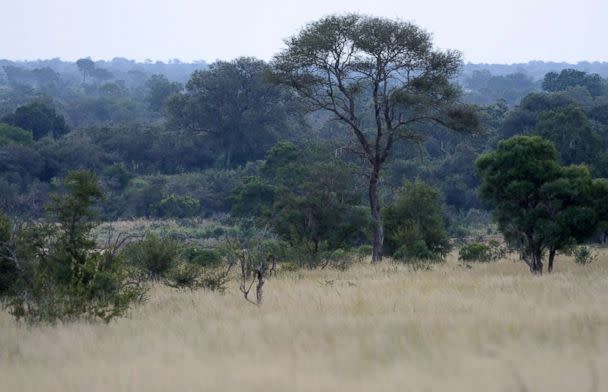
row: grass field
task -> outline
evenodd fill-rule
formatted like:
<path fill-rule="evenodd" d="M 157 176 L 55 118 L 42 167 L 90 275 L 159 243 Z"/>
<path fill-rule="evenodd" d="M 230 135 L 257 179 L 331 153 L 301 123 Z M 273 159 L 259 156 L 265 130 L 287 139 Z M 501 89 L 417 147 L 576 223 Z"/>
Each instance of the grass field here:
<path fill-rule="evenodd" d="M 557 258 L 555 274 L 532 277 L 523 263 L 506 260 L 491 264 L 463 266 L 451 255 L 447 263 L 422 271 L 387 263 L 375 267 L 364 263 L 344 272 L 329 270 L 284 272 L 266 282 L 264 304 L 259 308 L 243 300 L 234 281 L 225 295 L 206 292 L 181 292 L 158 286 L 151 290 L 147 304 L 134 308 L 130 316 L 107 325 L 78 323 L 48 327 L 25 327 L 16 324 L 6 313 L 0 312 L 0 391 L 106 391 L 547 391 L 607 391 L 608 387 L 608 251 L 601 251 L 598 260 L 588 266 L 577 266 L 568 257 Z"/>

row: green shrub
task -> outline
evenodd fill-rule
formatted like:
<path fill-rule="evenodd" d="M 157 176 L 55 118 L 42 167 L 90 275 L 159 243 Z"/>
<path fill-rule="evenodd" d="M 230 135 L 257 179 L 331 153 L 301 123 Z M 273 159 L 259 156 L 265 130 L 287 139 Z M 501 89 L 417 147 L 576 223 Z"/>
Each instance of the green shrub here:
<path fill-rule="evenodd" d="M 12 249 L 11 240 L 12 228 L 8 219 L 4 215 L 0 214 L 0 297 L 2 297 L 10 292 L 13 285 L 17 278 L 17 267 L 14 261 L 11 257 L 11 247 Z"/>
<path fill-rule="evenodd" d="M 193 247 L 189 247 L 182 252 L 182 256 L 184 260 L 190 263 L 198 265 L 202 267 L 215 267 L 221 264 L 222 260 L 222 256 L 218 250 L 212 249 Z"/>
<path fill-rule="evenodd" d="M 421 239 L 411 242 L 409 245 L 400 247 L 398 250 L 393 253 L 393 258 L 398 261 L 404 262 L 425 261 L 442 261 L 442 255 L 429 249 L 426 243 Z"/>
<path fill-rule="evenodd" d="M 590 264 L 591 262 L 595 261 L 596 257 L 588 246 L 578 246 L 573 250 L 574 259 L 575 263 L 582 265 Z"/>
<path fill-rule="evenodd" d="M 355 249 L 355 253 L 360 256 L 364 257 L 369 256 L 371 256 L 373 251 L 373 247 L 371 245 L 367 244 L 363 244 L 356 248 Z"/>
<path fill-rule="evenodd" d="M 468 262 L 472 261 L 483 262 L 487 262 L 491 261 L 491 252 L 489 246 L 481 243 L 473 243 L 469 244 L 463 245 L 459 251 L 459 255 L 458 259 L 462 261 Z"/>
<path fill-rule="evenodd" d="M 0 146 L 10 144 L 31 145 L 33 140 L 32 132 L 24 129 L 3 123 L 0 123 Z"/>
<path fill-rule="evenodd" d="M 25 226 L 11 233 L 10 241 L 6 241 L 6 224 L 1 224 L 0 235 L 3 249 L 11 255 L 11 259 L 20 268 L 13 269 L 14 275 L 4 303 L 13 316 L 31 323 L 75 320 L 80 318 L 102 320 L 108 322 L 115 317 L 123 315 L 132 303 L 143 299 L 145 290 L 139 277 L 111 250 L 99 251 L 91 233 L 96 225 L 96 211 L 92 206 L 102 198 L 97 178 L 88 171 L 70 172 L 63 183 L 68 192 L 63 195 L 53 195 L 47 208 L 49 221 Z"/>
<path fill-rule="evenodd" d="M 467 262 L 486 262 L 495 261 L 504 258 L 506 254 L 506 248 L 501 245 L 498 241 L 492 240 L 487 243 L 489 244 L 478 243 L 474 243 L 463 245 L 459 251 L 459 260 Z"/>
<path fill-rule="evenodd" d="M 186 218 L 196 216 L 200 209 L 200 204 L 199 200 L 188 196 L 182 196 L 170 195 L 170 196 L 162 199 L 159 203 L 157 208 L 159 217 Z"/>
<path fill-rule="evenodd" d="M 406 182 L 393 204 L 382 210 L 385 227 L 385 252 L 399 260 L 410 259 L 433 260 L 441 259 L 446 256 L 450 248 L 449 241 L 442 212 L 442 205 L 439 191 L 421 181 Z"/>
<path fill-rule="evenodd" d="M 176 266 L 178 250 L 177 243 L 173 240 L 166 238 L 162 238 L 154 234 L 147 234 L 142 241 L 129 244 L 122 253 L 128 263 L 139 268 L 149 274 L 150 278 L 157 279 L 163 276 Z"/>

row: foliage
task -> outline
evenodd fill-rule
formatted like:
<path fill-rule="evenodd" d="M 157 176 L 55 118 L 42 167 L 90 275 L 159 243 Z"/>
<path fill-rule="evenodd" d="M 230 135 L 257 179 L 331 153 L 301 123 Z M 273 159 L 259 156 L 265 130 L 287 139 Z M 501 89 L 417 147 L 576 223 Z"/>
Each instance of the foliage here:
<path fill-rule="evenodd" d="M 159 202 L 157 209 L 159 217 L 166 217 L 185 218 L 194 216 L 200 211 L 200 204 L 199 200 L 188 196 L 182 196 L 170 195 Z"/>
<path fill-rule="evenodd" d="M 537 124 L 532 132 L 544 138 L 552 141 L 556 146 L 559 156 L 561 162 L 567 165 L 585 163 L 591 165 L 595 163 L 602 149 L 602 141 L 585 114 L 581 109 L 575 106 L 566 107 L 540 113 Z"/>
<path fill-rule="evenodd" d="M 491 240 L 488 244 L 480 243 L 472 243 L 463 245 L 460 249 L 458 259 L 462 261 L 468 261 L 487 262 L 499 260 L 504 257 L 506 253 L 506 249 L 500 245 L 497 241 Z"/>
<path fill-rule="evenodd" d="M 28 145 L 32 144 L 32 132 L 21 128 L 2 123 L 0 123 L 0 145 L 13 144 Z"/>
<path fill-rule="evenodd" d="M 592 252 L 589 247 L 585 246 L 577 246 L 573 252 L 574 258 L 575 263 L 582 265 L 590 264 L 591 262 L 595 261 L 597 257 Z"/>
<path fill-rule="evenodd" d="M 495 218 L 501 231 L 510 245 L 522 251 L 524 258 L 533 273 L 541 273 L 543 268 L 542 257 L 545 252 L 549 251 L 549 264 L 551 269 L 555 252 L 574 242 L 582 241 L 595 233 L 600 218 L 596 207 L 599 199 L 604 204 L 608 197 L 608 193 L 603 192 L 602 182 L 593 179 L 588 169 L 583 166 L 560 166 L 557 162 L 557 151 L 551 142 L 536 136 L 517 136 L 510 139 L 500 142 L 497 151 L 482 155 L 476 163 L 482 179 L 481 196 L 492 203 L 495 209 Z"/>
<path fill-rule="evenodd" d="M 457 74 L 461 64 L 460 53 L 453 51 L 440 51 L 433 48 L 430 34 L 410 23 L 379 18 L 349 14 L 328 16 L 306 26 L 296 35 L 286 41 L 287 48 L 273 59 L 274 80 L 294 89 L 312 110 L 323 110 L 349 130 L 352 136 L 349 150 L 362 157 L 368 165 L 370 206 L 373 223 L 373 262 L 379 262 L 382 257 L 383 226 L 381 218 L 378 185 L 381 169 L 399 140 L 419 140 L 423 134 L 421 126 L 430 123 L 461 131 L 469 131 L 479 126 L 478 118 L 469 107 L 458 105 L 459 92 L 449 80 Z"/>
<path fill-rule="evenodd" d="M 566 90 L 573 87 L 581 86 L 585 87 L 592 96 L 597 96 L 602 95 L 605 91 L 606 86 L 601 77 L 597 74 L 591 74 L 573 69 L 563 69 L 560 73 L 550 72 L 546 74 L 542 83 L 542 86 L 544 90 L 553 92 Z"/>
<path fill-rule="evenodd" d="M 413 182 L 406 182 L 394 202 L 383 210 L 383 218 L 385 223 L 386 233 L 385 247 L 388 254 L 392 255 L 399 259 L 409 258 L 424 259 L 440 259 L 446 256 L 450 248 L 443 215 L 439 191 L 419 180 Z"/>
<path fill-rule="evenodd" d="M 199 265 L 184 263 L 178 263 L 167 275 L 165 281 L 168 286 L 180 289 L 188 289 L 192 290 L 201 289 L 206 289 L 212 291 L 217 291 L 221 293 L 225 292 L 227 283 L 230 279 L 229 270 L 220 270 L 216 269 L 208 270 L 203 268 Z"/>
<path fill-rule="evenodd" d="M 66 178 L 64 184 L 68 193 L 62 196 L 54 195 L 48 207 L 49 223 L 27 225 L 14 233 L 11 243 L 4 242 L 4 248 L 9 249 L 16 271 L 16 278 L 4 303 L 15 317 L 31 322 L 53 322 L 59 320 L 73 320 L 78 318 L 99 319 L 107 322 L 115 317 L 123 315 L 134 301 L 141 300 L 144 289 L 112 249 L 97 251 L 90 232 L 94 228 L 96 215 L 93 206 L 102 196 L 95 176 L 89 171 L 72 172 Z"/>
<path fill-rule="evenodd" d="M 179 93 L 183 88 L 181 84 L 176 82 L 170 82 L 165 75 L 159 74 L 154 74 L 146 81 L 146 86 L 149 91 L 146 98 L 151 109 L 157 112 L 162 111 L 168 98 L 174 94 Z"/>
<path fill-rule="evenodd" d="M 123 251 L 124 257 L 126 262 L 144 271 L 153 279 L 159 279 L 165 275 L 175 267 L 177 263 L 178 249 L 177 243 L 173 240 L 166 238 L 162 238 L 155 234 L 150 233 L 146 235 L 142 241 L 129 244 Z"/>
<path fill-rule="evenodd" d="M 44 102 L 40 101 L 35 101 L 26 105 L 20 107 L 15 110 L 14 114 L 10 114 L 4 117 L 1 121 L 6 123 L 32 132 L 33 139 L 37 140 L 47 135 L 50 135 L 56 138 L 70 131 L 66 124 L 64 117 L 56 112 L 55 108 Z"/>
<path fill-rule="evenodd" d="M 18 272 L 17 265 L 13 257 L 14 255 L 11 242 L 12 236 L 12 227 L 8 218 L 0 213 L 0 298 L 11 293 L 11 289 L 13 288 L 15 283 L 18 278 Z"/>
<path fill-rule="evenodd" d="M 182 255 L 183 259 L 189 263 L 198 265 L 202 267 L 215 267 L 219 266 L 222 262 L 222 257 L 219 251 L 215 249 L 203 248 L 193 246 L 189 247 L 182 251 Z"/>
<path fill-rule="evenodd" d="M 186 86 L 186 93 L 173 95 L 167 102 L 168 113 L 174 124 L 179 127 L 206 134 L 218 152 L 223 155 L 223 168 L 233 167 L 235 163 L 243 163 L 248 159 L 261 157 L 270 146 L 276 142 L 278 132 L 289 127 L 286 107 L 283 103 L 287 98 L 281 88 L 268 84 L 265 79 L 265 75 L 269 70 L 268 65 L 262 61 L 251 58 L 240 58 L 230 62 L 218 61 L 205 70 L 195 71 Z"/>
<path fill-rule="evenodd" d="M 321 250 L 333 250 L 343 247 L 349 247 L 365 240 L 365 230 L 369 223 L 365 212 L 360 205 L 360 196 L 356 188 L 354 167 L 332 156 L 330 150 L 323 146 L 309 145 L 303 150 L 292 143 L 282 142 L 274 146 L 268 153 L 264 164 L 261 169 L 262 176 L 246 178 L 242 185 L 236 189 L 232 198 L 233 204 L 232 213 L 236 215 L 256 217 L 259 225 L 269 225 L 278 236 L 307 256 L 314 259 Z"/>

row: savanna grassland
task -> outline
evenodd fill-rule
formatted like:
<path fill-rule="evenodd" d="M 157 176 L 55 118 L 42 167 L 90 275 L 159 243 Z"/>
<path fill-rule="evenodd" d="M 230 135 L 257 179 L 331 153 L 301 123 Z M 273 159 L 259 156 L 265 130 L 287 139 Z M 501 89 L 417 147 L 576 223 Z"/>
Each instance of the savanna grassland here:
<path fill-rule="evenodd" d="M 384 391 L 608 391 L 608 296 L 608 251 L 600 249 L 598 258 L 590 265 L 578 266 L 569 257 L 557 257 L 555 273 L 536 276 L 513 257 L 494 263 L 462 265 L 453 253 L 444 264 L 432 266 L 430 270 L 383 262 L 379 267 L 361 262 L 345 272 L 330 269 L 283 271 L 266 282 L 264 302 L 259 308 L 243 300 L 234 279 L 225 294 L 205 291 L 180 291 L 159 285 L 150 290 L 146 304 L 134 307 L 128 318 L 114 320 L 110 325 L 80 322 L 50 326 L 25 327 L 4 312 L 0 313 L 0 389 L 4 391 L 246 391 Z"/>

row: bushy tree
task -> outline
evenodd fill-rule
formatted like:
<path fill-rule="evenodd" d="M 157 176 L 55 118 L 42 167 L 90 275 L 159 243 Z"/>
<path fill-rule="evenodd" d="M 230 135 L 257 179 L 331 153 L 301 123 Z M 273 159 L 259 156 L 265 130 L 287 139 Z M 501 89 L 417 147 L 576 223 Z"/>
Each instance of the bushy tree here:
<path fill-rule="evenodd" d="M 442 210 L 441 197 L 439 191 L 419 180 L 413 182 L 406 182 L 393 203 L 387 207 L 383 209 L 383 217 L 385 222 L 386 232 L 385 248 L 388 254 L 401 258 L 440 259 L 447 255 L 450 248 Z"/>
<path fill-rule="evenodd" d="M 259 223 L 270 226 L 279 237 L 314 258 L 321 250 L 349 247 L 365 240 L 365 230 L 369 222 L 360 205 L 360 195 L 356 188 L 354 167 L 337 159 L 327 147 L 313 145 L 302 149 L 289 142 L 280 142 L 268 152 L 265 163 L 261 169 L 261 176 L 247 178 L 234 194 L 232 211 L 233 215 L 257 217 Z"/>
<path fill-rule="evenodd" d="M 591 74 L 573 69 L 563 69 L 560 73 L 550 72 L 546 74 L 542 83 L 542 88 L 546 91 L 554 92 L 559 91 L 563 91 L 578 86 L 585 87 L 592 96 L 600 96 L 606 92 L 606 84 L 599 74 Z"/>
<path fill-rule="evenodd" d="M 123 252 L 126 262 L 142 270 L 146 273 L 153 279 L 158 279 L 165 276 L 177 264 L 178 246 L 174 240 L 160 237 L 155 234 L 147 234 L 143 241 L 131 243 L 125 248 Z"/>
<path fill-rule="evenodd" d="M 230 168 L 235 164 L 262 157 L 265 152 L 277 139 L 277 135 L 290 127 L 288 120 L 289 105 L 284 105 L 288 98 L 280 87 L 270 84 L 264 79 L 269 70 L 268 65 L 262 61 L 251 58 L 240 58 L 230 62 L 218 61 L 205 70 L 195 71 L 186 85 L 186 93 L 173 95 L 167 102 L 167 107 L 170 118 L 176 126 L 206 134 L 223 158 L 223 168 Z"/>
<path fill-rule="evenodd" d="M 48 134 L 56 138 L 70 131 L 63 116 L 57 113 L 54 107 L 42 101 L 35 101 L 26 105 L 17 108 L 14 113 L 4 117 L 2 121 L 9 124 L 32 132 L 34 140 L 40 139 Z"/>
<path fill-rule="evenodd" d="M 540 113 L 535 127 L 532 133 L 552 141 L 556 146 L 559 156 L 560 161 L 566 165 L 585 163 L 589 165 L 593 165 L 601 152 L 603 142 L 601 138 L 595 130 L 585 114 L 580 108 L 573 106 L 566 107 Z"/>
<path fill-rule="evenodd" d="M 110 320 L 125 313 L 131 303 L 142 296 L 142 287 L 129 281 L 130 274 L 112 248 L 100 253 L 91 234 L 96 218 L 95 203 L 102 198 L 97 179 L 92 173 L 85 171 L 69 173 L 64 182 L 67 193 L 63 195 L 54 195 L 48 207 L 48 221 L 43 224 L 30 224 L 13 235 L 9 243 L 4 239 L 4 247 L 9 249 L 16 275 L 5 302 L 12 314 L 29 322 L 53 322 L 57 320 L 71 320 L 79 318 Z"/>
<path fill-rule="evenodd" d="M 597 206 L 600 199 L 602 204 L 608 202 L 608 193 L 604 193 L 603 182 L 592 179 L 589 170 L 583 166 L 561 166 L 557 161 L 557 151 L 552 143 L 537 136 L 517 136 L 500 142 L 496 151 L 482 155 L 476 163 L 482 182 L 480 193 L 481 197 L 491 202 L 494 208 L 494 213 L 499 229 L 510 244 L 521 250 L 525 262 L 529 265 L 531 272 L 539 274 L 543 272 L 543 256 L 549 252 L 549 269 L 553 268 L 553 259 L 556 252 L 574 243 L 579 242 L 593 235 L 601 218 Z"/>
<path fill-rule="evenodd" d="M 31 145 L 33 140 L 31 131 L 25 130 L 17 127 L 2 123 L 0 123 L 0 146 L 10 144 Z"/>
<path fill-rule="evenodd" d="M 146 99 L 151 109 L 157 112 L 161 112 L 166 102 L 169 97 L 180 92 L 183 87 L 180 83 L 174 82 L 170 82 L 165 75 L 157 74 L 152 76 L 147 80 L 146 85 L 148 92 Z"/>

